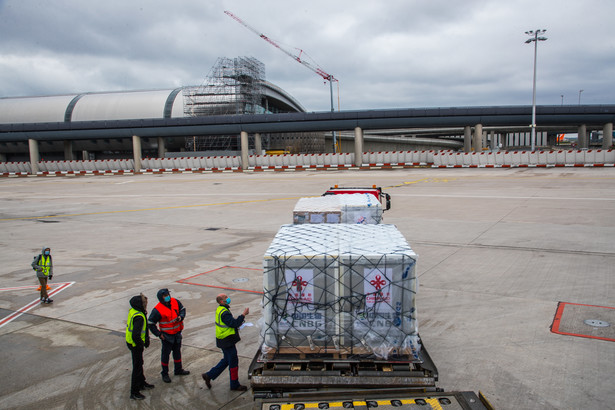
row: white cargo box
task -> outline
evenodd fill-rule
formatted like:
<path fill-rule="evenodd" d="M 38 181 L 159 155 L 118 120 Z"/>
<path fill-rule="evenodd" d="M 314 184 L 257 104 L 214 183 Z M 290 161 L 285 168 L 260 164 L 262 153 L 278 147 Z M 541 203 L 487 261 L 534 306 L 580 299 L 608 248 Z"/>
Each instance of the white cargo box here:
<path fill-rule="evenodd" d="M 308 354 L 315 353 L 374 355 L 381 358 L 398 355 L 418 357 L 419 346 L 415 304 L 417 286 L 415 272 L 417 256 L 394 225 L 303 224 L 282 226 L 264 256 L 264 321 L 262 331 L 263 353 L 268 355 L 290 353 Z"/>
<path fill-rule="evenodd" d="M 297 203 L 293 211 L 293 224 L 299 224 L 310 223 L 314 224 L 323 223 L 375 224 L 381 223 L 383 210 L 379 201 L 371 194 L 358 194 L 351 194 L 329 195 L 318 197 L 314 197 L 300 198 Z"/>

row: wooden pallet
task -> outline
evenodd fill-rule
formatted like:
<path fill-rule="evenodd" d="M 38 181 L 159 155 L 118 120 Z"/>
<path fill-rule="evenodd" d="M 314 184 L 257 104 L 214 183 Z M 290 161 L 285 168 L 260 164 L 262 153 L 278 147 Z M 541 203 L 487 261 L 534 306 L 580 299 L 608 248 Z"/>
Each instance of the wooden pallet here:
<path fill-rule="evenodd" d="M 313 348 L 308 346 L 284 346 L 276 348 L 265 347 L 262 349 L 264 358 L 270 360 L 275 357 L 296 355 L 302 360 L 314 355 L 328 355 L 335 359 L 344 359 L 354 355 L 367 356 L 374 354 L 372 350 L 364 347 L 342 348 L 337 349 L 333 347 L 314 346 Z M 412 349 L 402 349 L 399 351 L 396 349 L 389 349 L 389 355 L 400 355 L 406 357 L 412 358 L 413 354 Z"/>

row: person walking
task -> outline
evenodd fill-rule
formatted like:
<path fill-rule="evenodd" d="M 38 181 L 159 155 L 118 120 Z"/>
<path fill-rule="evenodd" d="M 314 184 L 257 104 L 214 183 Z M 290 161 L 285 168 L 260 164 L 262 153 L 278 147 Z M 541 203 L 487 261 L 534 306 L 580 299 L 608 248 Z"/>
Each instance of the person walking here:
<path fill-rule="evenodd" d="M 181 357 L 181 346 L 182 336 L 181 332 L 184 327 L 183 322 L 186 314 L 186 310 L 180 301 L 170 296 L 169 290 L 165 288 L 158 291 L 157 295 L 159 302 L 151 312 L 148 321 L 149 329 L 153 334 L 161 339 L 162 347 L 161 352 L 162 380 L 166 383 L 171 383 L 171 379 L 169 376 L 169 360 L 171 352 L 173 353 L 174 365 L 174 374 L 182 376 L 191 374 L 188 370 L 183 369 Z"/>
<path fill-rule="evenodd" d="M 142 400 L 146 397 L 139 392 L 144 389 L 153 389 L 155 386 L 146 382 L 143 369 L 143 356 L 144 348 L 148 348 L 150 344 L 149 334 L 146 320 L 147 310 L 147 297 L 142 294 L 130 298 L 130 304 L 131 308 L 128 314 L 125 337 L 127 346 L 131 353 L 132 359 L 132 367 L 130 398 L 134 400 Z"/>
<path fill-rule="evenodd" d="M 218 364 L 202 375 L 208 389 L 211 389 L 211 381 L 215 379 L 229 366 L 230 382 L 230 389 L 236 391 L 246 391 L 247 387 L 239 383 L 238 374 L 238 358 L 237 354 L 236 343 L 240 341 L 239 328 L 243 323 L 245 318 L 249 313 L 249 308 L 245 308 L 242 315 L 240 315 L 235 319 L 230 312 L 230 307 L 231 299 L 225 294 L 221 294 L 216 297 L 216 301 L 219 305 L 217 308 L 215 316 L 216 344 L 222 351 L 223 357 Z"/>
<path fill-rule="evenodd" d="M 53 265 L 49 247 L 44 247 L 39 255 L 35 257 L 31 265 L 35 271 L 40 284 L 40 303 L 50 304 L 54 301 L 48 297 L 47 286 L 48 280 L 51 280 L 53 276 Z"/>

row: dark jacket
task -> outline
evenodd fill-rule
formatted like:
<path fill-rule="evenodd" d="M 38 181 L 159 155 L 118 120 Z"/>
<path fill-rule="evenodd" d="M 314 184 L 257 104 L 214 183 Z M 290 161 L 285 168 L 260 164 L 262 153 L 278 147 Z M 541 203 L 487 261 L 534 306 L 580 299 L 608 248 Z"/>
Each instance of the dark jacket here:
<path fill-rule="evenodd" d="M 228 309 L 228 310 L 221 314 L 221 318 L 222 322 L 228 326 L 232 328 L 236 329 L 236 333 L 225 338 L 221 339 L 216 338 L 216 346 L 219 348 L 226 348 L 230 347 L 234 345 L 241 340 L 239 334 L 239 328 L 244 322 L 245 317 L 242 315 L 240 315 L 235 319 L 230 311 L 230 305 L 222 305 Z"/>
<path fill-rule="evenodd" d="M 133 348 L 142 350 L 144 347 L 148 347 L 150 342 L 149 337 L 149 332 L 146 327 L 145 340 L 144 344 L 141 338 L 141 334 L 143 326 L 146 326 L 145 320 L 140 315 L 133 318 L 133 323 L 132 338 L 136 346 Z M 142 297 L 139 295 L 131 298 L 130 301 L 130 306 L 136 310 L 143 313 L 147 318 L 147 313 L 143 305 Z"/>
<path fill-rule="evenodd" d="M 164 340 L 171 343 L 175 343 L 175 341 L 181 341 L 182 337 L 181 332 L 174 334 L 170 334 L 163 332 L 159 331 L 157 324 L 163 318 L 156 308 L 153 308 L 148 319 L 148 326 L 150 331 L 157 337 L 164 333 Z M 170 303 L 163 302 L 163 296 L 161 295 L 168 293 L 168 289 L 160 289 L 157 294 L 157 297 L 160 303 L 170 308 Z M 177 301 L 179 310 L 178 315 L 182 321 L 185 319 L 186 314 L 186 310 L 180 301 L 176 299 Z"/>

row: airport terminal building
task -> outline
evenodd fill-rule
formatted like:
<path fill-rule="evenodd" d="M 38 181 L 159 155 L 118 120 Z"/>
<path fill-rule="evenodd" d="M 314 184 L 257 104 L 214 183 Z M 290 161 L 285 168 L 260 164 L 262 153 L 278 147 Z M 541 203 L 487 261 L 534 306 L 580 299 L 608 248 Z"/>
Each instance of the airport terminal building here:
<path fill-rule="evenodd" d="M 201 116 L 306 112 L 305 108 L 285 90 L 265 80 L 265 66 L 258 60 L 249 57 L 219 58 L 206 80 L 200 86 L 189 86 L 167 89 L 105 92 L 90 92 L 50 96 L 0 98 L 0 124 L 78 122 L 130 120 L 135 119 L 164 119 Z M 41 158 L 45 160 L 95 159 L 121 158 L 131 155 L 132 145 L 129 140 L 109 138 L 101 140 L 40 141 Z M 239 135 L 195 136 L 180 139 L 170 138 L 164 140 L 165 150 L 171 152 L 191 152 L 212 155 L 233 153 L 240 150 Z M 262 140 L 263 149 L 292 149 L 303 152 L 322 152 L 324 145 L 324 133 L 286 133 L 282 134 L 263 135 Z M 29 158 L 27 142 L 0 142 L 0 161 L 23 161 Z M 156 157 L 159 153 L 157 139 L 143 139 L 143 156 Z"/>

